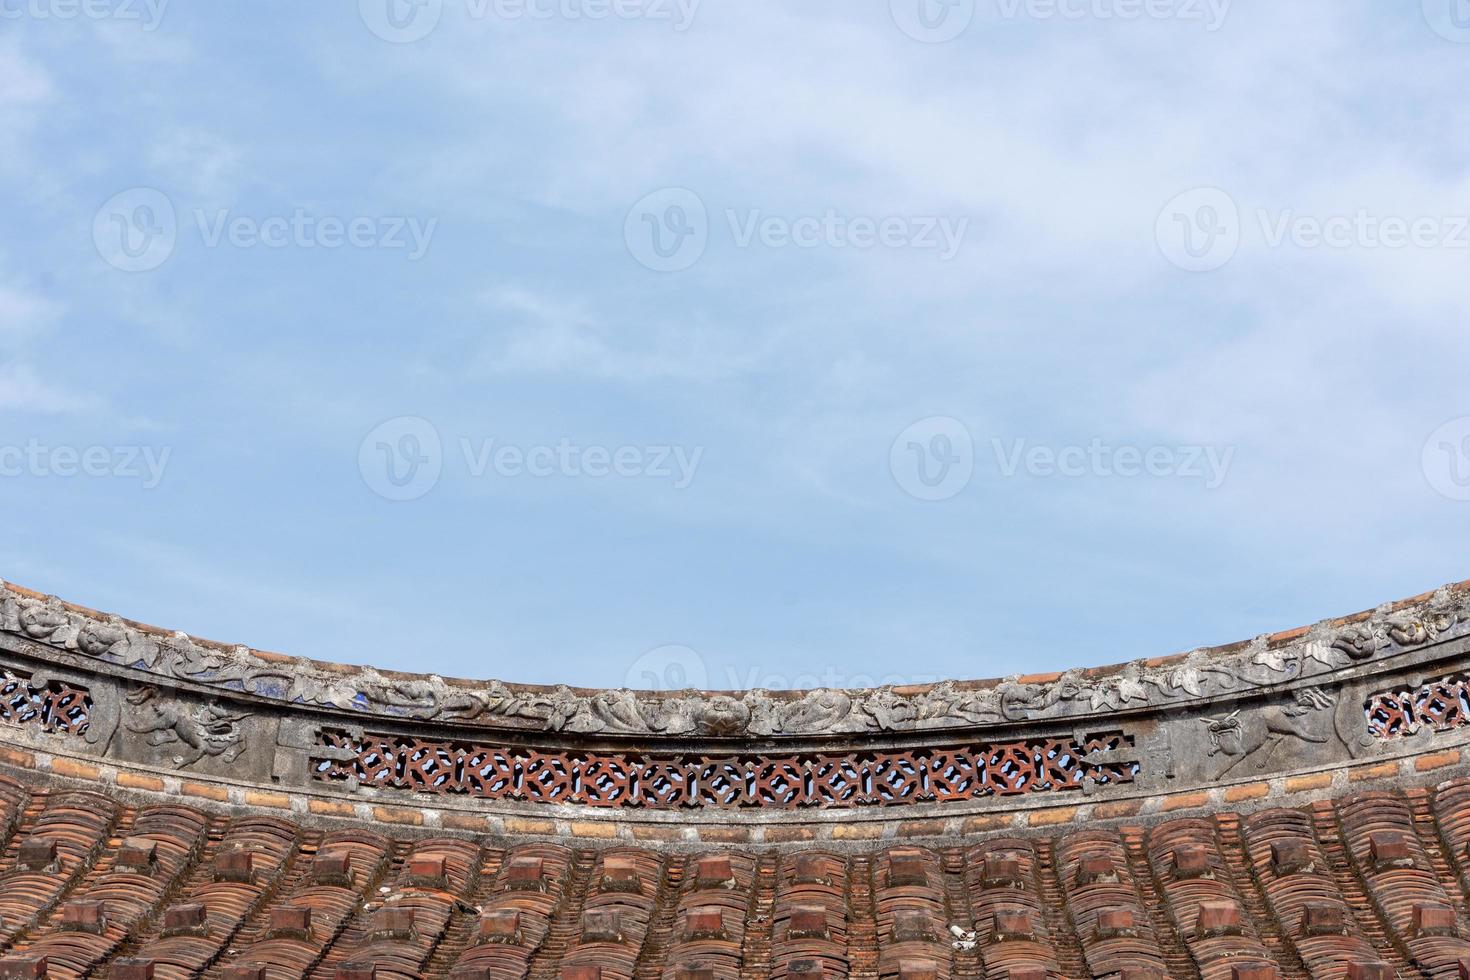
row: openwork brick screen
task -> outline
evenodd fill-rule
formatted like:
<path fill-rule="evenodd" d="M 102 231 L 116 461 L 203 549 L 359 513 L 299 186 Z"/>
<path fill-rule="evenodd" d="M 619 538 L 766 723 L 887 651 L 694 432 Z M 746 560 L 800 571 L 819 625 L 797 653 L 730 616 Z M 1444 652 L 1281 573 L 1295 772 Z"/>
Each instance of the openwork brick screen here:
<path fill-rule="evenodd" d="M 1470 723 L 1470 676 L 1460 675 L 1447 678 L 1415 688 L 1402 688 L 1377 693 L 1370 697 L 1365 706 L 1370 734 L 1382 739 L 1409 736 L 1427 728 L 1436 731 L 1447 731 Z"/>
<path fill-rule="evenodd" d="M 1098 784 L 1131 783 L 1140 770 L 1139 762 L 1116 758 L 1132 749 L 1133 738 L 1117 732 L 1091 736 L 1081 743 L 1069 738 L 1034 739 L 998 744 L 893 752 L 706 758 L 545 752 L 532 749 L 509 749 L 387 735 L 365 735 L 360 741 L 343 732 L 323 731 L 320 739 L 336 758 L 315 761 L 313 776 L 320 780 L 357 780 L 361 785 L 496 799 L 606 807 L 792 808 L 806 806 L 841 807 L 959 801 L 992 796 L 1081 789 L 1088 779 Z"/>
<path fill-rule="evenodd" d="M 86 731 L 93 703 L 88 690 L 57 682 L 34 687 L 29 680 L 6 674 L 0 677 L 0 720 L 13 725 L 39 728 L 43 731 L 67 734 L 80 734 Z"/>

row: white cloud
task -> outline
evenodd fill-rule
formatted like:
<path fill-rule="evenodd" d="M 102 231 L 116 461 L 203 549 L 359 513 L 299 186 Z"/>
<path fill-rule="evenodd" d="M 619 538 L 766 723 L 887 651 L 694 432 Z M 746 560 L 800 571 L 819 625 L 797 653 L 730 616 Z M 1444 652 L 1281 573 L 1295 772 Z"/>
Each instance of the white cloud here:
<path fill-rule="evenodd" d="M 64 311 L 61 305 L 32 291 L 15 286 L 0 284 L 0 354 L 8 355 L 0 364 L 0 410 L 50 414 L 72 413 L 94 409 L 101 403 L 91 395 L 73 393 L 64 385 L 45 378 L 37 370 L 28 355 L 36 340 L 48 332 Z"/>
<path fill-rule="evenodd" d="M 175 129 L 164 133 L 149 152 L 149 163 L 165 185 L 171 188 L 186 188 L 207 200 L 225 202 L 233 198 L 240 179 L 242 154 L 238 147 L 216 134 L 192 129 Z"/>
<path fill-rule="evenodd" d="M 44 414 L 67 414 L 95 410 L 101 404 L 95 397 L 76 394 L 39 376 L 31 364 L 11 362 L 0 366 L 0 410 Z"/>
<path fill-rule="evenodd" d="M 478 374 L 562 374 L 633 383 L 662 380 L 703 381 L 732 376 L 760 356 L 759 351 L 737 346 L 724 330 L 696 323 L 681 323 L 673 326 L 609 324 L 573 302 L 554 301 L 521 288 L 493 289 L 481 296 L 482 303 L 491 310 L 494 339 L 483 344 L 471 367 Z"/>
<path fill-rule="evenodd" d="M 48 100 L 53 94 L 53 87 L 47 72 L 18 52 L 16 42 L 0 45 L 0 110 L 10 107 L 38 105 Z"/>
<path fill-rule="evenodd" d="M 0 347 L 13 349 L 25 341 L 38 335 L 52 324 L 62 311 L 59 305 L 30 291 L 0 284 Z"/>

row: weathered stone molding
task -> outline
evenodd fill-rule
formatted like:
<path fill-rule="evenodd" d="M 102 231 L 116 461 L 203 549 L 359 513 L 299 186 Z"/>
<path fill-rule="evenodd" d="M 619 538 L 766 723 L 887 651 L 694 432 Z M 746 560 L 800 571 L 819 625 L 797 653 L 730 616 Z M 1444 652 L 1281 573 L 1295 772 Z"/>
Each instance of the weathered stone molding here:
<path fill-rule="evenodd" d="M 453 811 L 542 814 L 634 824 L 759 822 L 774 825 L 867 821 L 874 812 L 900 809 L 924 819 L 1027 811 L 1069 798 L 1096 805 L 1185 794 L 1445 750 L 1470 738 L 1465 677 L 1470 668 L 1470 589 L 1458 586 L 1366 614 L 1213 651 L 1041 678 L 868 691 L 647 694 L 483 685 L 327 665 L 209 644 L 102 616 L 13 588 L 0 589 L 0 663 L 10 715 L 1 710 L 0 742 L 143 773 L 172 773 L 301 800 L 335 798 L 390 808 L 436 798 Z M 672 703 L 701 721 L 660 722 L 661 728 L 574 722 L 581 712 L 627 720 Z M 514 713 L 461 710 L 496 696 L 524 708 Z M 561 724 L 528 710 L 531 705 L 559 707 Z M 850 728 L 855 711 L 884 722 Z"/>
<path fill-rule="evenodd" d="M 1109 716 L 1117 712 L 1182 707 L 1307 679 L 1328 679 L 1357 665 L 1372 664 L 1470 633 L 1470 590 L 1458 585 L 1367 614 L 1236 645 L 1151 661 L 1139 660 L 1109 668 L 1077 669 L 1049 678 L 1014 677 L 995 682 L 947 682 L 923 687 L 850 690 L 649 693 L 465 681 L 324 664 L 205 642 L 95 613 L 8 585 L 0 585 L 0 631 L 113 665 L 293 705 L 472 727 L 561 734 L 733 738 L 763 738 L 965 730 L 1010 723 Z"/>

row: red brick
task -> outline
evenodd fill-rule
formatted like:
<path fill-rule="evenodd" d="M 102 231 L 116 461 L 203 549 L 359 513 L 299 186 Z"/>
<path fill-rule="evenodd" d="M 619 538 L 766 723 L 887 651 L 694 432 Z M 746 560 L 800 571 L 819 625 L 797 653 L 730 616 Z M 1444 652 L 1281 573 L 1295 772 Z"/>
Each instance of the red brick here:
<path fill-rule="evenodd" d="M 1461 752 L 1457 749 L 1451 749 L 1442 752 L 1420 756 L 1414 760 L 1415 770 L 1425 772 L 1458 764 L 1461 760 Z"/>

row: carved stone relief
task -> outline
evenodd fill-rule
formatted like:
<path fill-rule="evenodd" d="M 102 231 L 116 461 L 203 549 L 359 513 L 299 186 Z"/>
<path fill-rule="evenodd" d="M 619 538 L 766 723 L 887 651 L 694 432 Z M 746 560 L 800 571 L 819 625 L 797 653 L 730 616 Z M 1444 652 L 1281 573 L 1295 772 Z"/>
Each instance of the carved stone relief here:
<path fill-rule="evenodd" d="M 154 748 L 166 747 L 175 752 L 171 761 L 176 768 L 187 769 L 206 757 L 218 757 L 222 763 L 233 763 L 245 749 L 245 738 L 239 723 L 249 716 L 245 713 L 232 713 L 215 702 L 193 705 L 165 699 L 156 688 L 145 687 L 125 695 L 129 707 L 123 724 L 128 731 L 143 736 L 146 744 Z"/>
<path fill-rule="evenodd" d="M 1318 688 L 1304 688 L 1296 690 L 1291 699 L 1254 708 L 1238 708 L 1226 715 L 1204 718 L 1211 745 L 1209 757 L 1223 757 L 1221 765 L 1213 775 L 1218 780 L 1236 773 L 1242 766 L 1258 772 L 1281 765 L 1280 755 L 1289 754 L 1298 745 L 1325 745 L 1337 737 L 1333 724 L 1335 699 L 1333 695 Z"/>
<path fill-rule="evenodd" d="M 311 663 L 263 657 L 246 648 L 203 644 L 181 633 L 163 635 L 0 586 L 0 631 L 110 664 L 146 671 L 164 680 L 180 680 L 295 705 L 406 719 L 549 733 L 685 737 L 766 737 L 933 731 L 1105 715 L 1119 711 L 1165 709 L 1307 680 L 1329 685 L 1335 672 L 1470 632 L 1470 592 L 1443 590 L 1416 606 L 1347 625 L 1317 628 L 1275 645 L 1262 638 L 1227 652 L 1199 651 L 1157 666 L 1139 660 L 1111 669 L 1069 671 L 1054 680 L 1033 682 L 1014 677 L 988 685 L 948 682 L 921 689 L 822 690 L 794 693 L 756 690 L 737 695 L 699 692 L 580 691 L 565 687 L 514 686 L 496 681 L 474 684 L 446 681 L 436 676 L 396 677 L 367 667 L 350 673 Z M 203 716 L 148 721 L 183 747 L 177 754 L 189 764 L 229 754 L 231 719 Z M 1250 742 L 1253 733 L 1231 734 L 1232 723 L 1223 718 L 1215 735 L 1221 745 Z"/>

